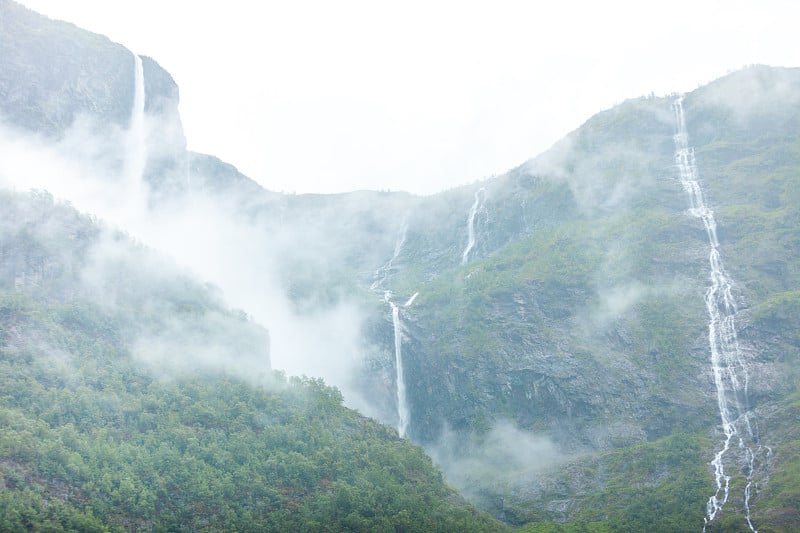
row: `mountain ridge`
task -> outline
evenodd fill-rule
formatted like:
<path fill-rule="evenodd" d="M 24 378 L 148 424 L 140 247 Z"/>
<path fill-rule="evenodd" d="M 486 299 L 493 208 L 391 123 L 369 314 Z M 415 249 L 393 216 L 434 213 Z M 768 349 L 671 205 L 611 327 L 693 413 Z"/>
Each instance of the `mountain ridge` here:
<path fill-rule="evenodd" d="M 289 317 L 324 340 L 335 330 L 354 340 L 332 349 L 333 364 L 346 368 L 333 381 L 351 397 L 362 396 L 369 414 L 398 426 L 398 362 L 402 362 L 410 414 L 409 436 L 436 457 L 450 480 L 496 516 L 534 531 L 553 522 L 624 531 L 701 529 L 706 501 L 714 492 L 711 464 L 721 442 L 713 369 L 709 363 L 708 318 L 703 296 L 708 291 L 708 235 L 693 213 L 676 165 L 675 96 L 635 98 L 595 115 L 551 149 L 503 175 L 426 197 L 369 191 L 337 195 L 284 195 L 267 191 L 213 156 L 187 153 L 178 136 L 177 91 L 164 84 L 164 107 L 145 110 L 171 134 L 148 142 L 167 145 L 168 151 L 150 151 L 146 176 L 153 197 L 147 213 L 172 223 L 171 211 L 213 204 L 212 221 L 235 220 L 230 235 L 247 234 L 246 246 L 258 269 L 275 277 L 267 296 L 285 298 Z M 748 531 L 746 505 L 759 531 L 788 531 L 796 524 L 790 475 L 797 470 L 798 445 L 790 419 L 796 408 L 798 340 L 795 309 L 798 299 L 797 173 L 800 168 L 799 128 L 800 70 L 753 65 L 683 96 L 689 143 L 697 162 L 699 183 L 717 222 L 720 254 L 730 275 L 739 338 L 750 361 L 749 407 L 774 455 L 760 457 L 751 472 L 742 474 L 739 455 L 723 458 L 724 467 L 735 475 L 729 500 L 707 530 Z M 262 288 L 253 276 L 243 278 L 256 296 Z M 743 479 L 753 483 L 752 502 L 744 494 Z M 321 359 L 308 368 L 331 373 Z"/>

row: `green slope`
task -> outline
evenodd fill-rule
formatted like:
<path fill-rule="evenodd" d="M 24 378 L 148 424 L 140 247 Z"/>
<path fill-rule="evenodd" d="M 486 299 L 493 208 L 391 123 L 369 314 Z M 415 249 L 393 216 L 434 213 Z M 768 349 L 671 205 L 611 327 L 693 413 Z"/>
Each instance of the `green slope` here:
<path fill-rule="evenodd" d="M 674 163 L 672 97 L 632 100 L 595 116 L 551 151 L 508 175 L 485 183 L 487 216 L 476 227 L 478 252 L 467 266 L 455 264 L 427 276 L 425 266 L 413 263 L 395 276 L 393 289 L 402 294 L 420 293 L 413 307 L 402 311 L 407 336 L 404 352 L 413 417 L 410 433 L 437 450 L 442 435 L 453 430 L 464 438 L 491 443 L 492 427 L 506 423 L 553 442 L 565 454 L 561 462 L 541 471 L 506 472 L 505 480 L 470 478 L 462 485 L 483 508 L 512 523 L 546 520 L 609 527 L 616 531 L 680 531 L 701 528 L 706 499 L 713 493 L 710 463 L 722 440 L 709 359 L 704 295 L 708 284 L 708 239 L 701 223 L 686 212 L 689 204 Z M 739 339 L 751 362 L 749 396 L 762 440 L 753 489 L 753 520 L 759 531 L 789 531 L 800 526 L 790 509 L 798 491 L 786 480 L 796 469 L 796 421 L 791 414 L 798 383 L 799 352 L 797 303 L 800 233 L 798 198 L 800 171 L 800 71 L 753 66 L 685 96 L 685 110 L 705 197 L 715 212 L 723 260 L 734 283 Z M 719 520 L 708 530 L 748 530 L 744 517 L 741 477 L 731 488 L 731 499 Z M 548 203 L 545 196 L 560 188 L 569 196 L 551 197 L 558 207 L 531 225 L 518 206 Z M 458 468 L 474 450 L 454 445 L 451 475 L 461 480 Z M 681 458 L 658 459 L 677 442 L 691 443 Z M 659 470 L 638 470 L 636 456 L 645 464 L 663 464 Z M 410 244 L 405 256 L 426 261 Z"/>
<path fill-rule="evenodd" d="M 24 195 L 1 193 L 0 207 L 0 422 L 0 531 L 146 531 L 494 531 L 503 527 L 475 510 L 447 486 L 422 449 L 400 439 L 393 430 L 343 407 L 340 392 L 314 379 L 286 379 L 263 366 L 266 334 L 239 313 L 224 309 L 213 292 L 119 235 L 105 243 L 106 230 L 44 194 Z M 193 352 L 214 345 L 225 364 L 213 365 L 208 355 Z M 152 345 L 159 344 L 157 359 L 144 357 Z"/>

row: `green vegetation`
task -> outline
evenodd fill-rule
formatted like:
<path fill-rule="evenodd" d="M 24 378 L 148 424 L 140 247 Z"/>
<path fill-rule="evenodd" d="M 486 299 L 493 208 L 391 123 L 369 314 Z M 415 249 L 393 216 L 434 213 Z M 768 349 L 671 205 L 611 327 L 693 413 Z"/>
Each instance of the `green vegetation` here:
<path fill-rule="evenodd" d="M 0 426 L 0 530 L 147 531 L 496 531 L 504 527 L 471 507 L 447 486 L 422 449 L 398 438 L 395 431 L 343 407 L 341 393 L 317 380 L 254 372 L 264 349 L 259 331 L 238 312 L 222 309 L 214 293 L 117 235 L 112 241 L 115 252 L 101 261 L 96 255 L 106 250 L 103 229 L 46 195 L 2 195 L 0 232 Z M 188 364 L 211 344 L 226 365 Z M 145 365 L 138 358 L 159 344 L 160 363 Z M 184 359 L 185 365 L 165 364 Z"/>
<path fill-rule="evenodd" d="M 3 531 L 43 527 L 47 520 L 59 519 L 65 528 L 75 519 L 115 529 L 279 531 L 326 530 L 379 531 L 418 526 L 427 531 L 496 530 L 500 527 L 471 509 L 446 487 L 422 450 L 398 439 L 392 430 L 342 408 L 340 393 L 314 380 L 274 381 L 267 388 L 251 386 L 233 378 L 186 378 L 162 385 L 122 361 L 107 362 L 122 370 L 116 382 L 91 383 L 94 376 L 82 365 L 72 368 L 70 387 L 58 386 L 62 369 L 29 371 L 4 359 L 3 390 L 16 392 L 4 399 L 0 415 L 4 429 L 0 443 L 0 470 L 5 488 L 2 500 Z M 55 501 L 56 517 L 48 509 Z"/>
<path fill-rule="evenodd" d="M 467 266 L 456 262 L 464 242 L 465 207 L 457 224 L 443 204 L 436 208 L 448 214 L 423 237 L 407 242 L 406 256 L 416 259 L 391 280 L 398 293 L 421 293 L 405 322 L 410 340 L 404 350 L 410 380 L 412 411 L 427 414 L 416 435 L 433 443 L 444 426 L 466 435 L 487 433 L 498 421 L 509 421 L 534 435 L 557 435 L 567 448 L 605 450 L 622 457 L 655 454 L 675 436 L 687 446 L 685 462 L 675 462 L 668 478 L 655 483 L 658 471 L 636 482 L 629 467 L 609 459 L 601 470 L 591 458 L 555 477 L 564 484 L 588 479 L 597 484 L 595 497 L 525 492 L 509 518 L 512 523 L 550 519 L 536 510 L 547 503 L 569 505 L 562 524 L 535 524 L 531 530 L 659 531 L 650 514 L 658 515 L 665 532 L 700 528 L 712 478 L 707 466 L 718 421 L 709 367 L 707 313 L 703 296 L 709 284 L 708 238 L 701 222 L 687 212 L 689 200 L 679 181 L 674 161 L 672 98 L 632 100 L 594 117 L 543 158 L 543 175 L 531 175 L 538 163 L 485 183 L 488 215 L 478 219 L 476 244 Z M 774 466 L 793 473 L 795 441 L 784 441 L 778 428 L 789 422 L 775 411 L 800 385 L 800 296 L 800 207 L 800 150 L 797 71 L 756 67 L 688 95 L 685 102 L 691 145 L 695 148 L 700 179 L 708 206 L 714 210 L 722 257 L 741 313 L 736 317 L 742 348 L 753 363 L 749 392 L 764 426 L 764 440 L 776 444 Z M 770 509 L 781 507 L 785 530 L 797 525 L 796 516 L 788 512 L 796 492 L 784 477 L 777 476 L 781 499 L 766 500 L 769 488 L 753 496 L 753 513 L 759 531 L 775 527 Z M 503 484 L 490 481 L 472 490 L 484 508 L 508 520 Z M 734 532 L 747 527 L 740 512 L 743 485 L 735 480 L 728 509 L 712 527 Z M 469 206 L 468 190 L 450 194 L 448 203 Z M 729 98 L 743 87 L 753 91 L 747 102 Z M 756 482 L 771 485 L 776 476 L 763 480 L 767 468 L 761 463 Z M 537 205 L 538 219 L 523 207 Z M 547 211 L 545 196 L 557 207 Z"/>
<path fill-rule="evenodd" d="M 759 496 L 762 500 L 759 507 L 763 511 L 755 517 L 765 524 L 758 529 L 767 533 L 786 533 L 796 530 L 796 525 L 800 520 L 800 487 L 797 482 L 800 477 L 800 428 L 797 424 L 787 423 L 776 429 L 781 441 L 780 448 L 776 450 L 773 460 L 773 473 Z M 779 416 L 788 421 L 800 418 L 800 394 L 794 393 L 779 408 Z"/>
<path fill-rule="evenodd" d="M 594 492 L 588 492 L 586 487 L 577 486 L 583 493 L 562 494 L 561 498 L 570 497 L 576 499 L 570 504 L 579 510 L 568 524 L 535 523 L 521 529 L 527 533 L 554 532 L 565 533 L 590 532 L 594 533 L 647 531 L 669 533 L 679 531 L 692 531 L 702 527 L 706 501 L 712 490 L 712 482 L 705 467 L 704 460 L 711 442 L 706 437 L 677 433 L 668 437 L 647 443 L 603 453 L 586 459 L 578 465 L 569 465 L 564 468 L 567 473 L 578 474 L 573 469 L 580 469 L 583 476 L 591 473 L 591 477 L 605 477 L 605 482 Z M 517 502 L 519 513 L 525 513 L 525 502 Z"/>

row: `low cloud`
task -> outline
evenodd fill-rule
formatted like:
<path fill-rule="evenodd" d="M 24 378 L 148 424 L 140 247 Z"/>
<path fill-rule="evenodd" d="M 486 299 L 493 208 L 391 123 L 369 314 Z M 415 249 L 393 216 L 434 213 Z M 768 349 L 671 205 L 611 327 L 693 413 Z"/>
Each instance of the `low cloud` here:
<path fill-rule="evenodd" d="M 531 174 L 567 183 L 579 207 L 589 217 L 615 212 L 629 207 L 637 201 L 638 197 L 650 189 L 664 169 L 652 167 L 654 154 L 661 154 L 669 166 L 672 161 L 674 122 L 669 106 L 662 99 L 650 98 L 640 98 L 627 101 L 619 106 L 597 114 L 581 127 L 558 142 L 549 150 L 527 162 L 525 168 Z"/>
<path fill-rule="evenodd" d="M 648 295 L 648 288 L 636 281 L 630 283 L 599 288 L 597 294 L 598 305 L 592 309 L 591 314 L 592 321 L 597 327 L 602 329 L 611 323 L 618 321 L 624 317 L 644 298 Z"/>
<path fill-rule="evenodd" d="M 429 447 L 428 451 L 433 458 L 442 468 L 448 481 L 469 497 L 476 498 L 481 491 L 497 489 L 518 483 L 523 484 L 530 478 L 553 468 L 566 459 L 553 442 L 547 437 L 522 430 L 509 421 L 500 420 L 484 435 L 473 434 L 465 436 L 446 429 L 436 446 Z"/>
<path fill-rule="evenodd" d="M 0 146 L 4 155 L 0 162 L 0 187 L 22 191 L 32 189 L 48 190 L 58 199 L 66 200 L 82 212 L 94 214 L 110 226 L 122 229 L 136 241 L 170 257 L 163 264 L 151 259 L 137 265 L 149 271 L 141 279 L 163 280 L 163 272 L 181 272 L 216 286 L 224 307 L 243 309 L 252 320 L 269 330 L 272 366 L 290 374 L 320 377 L 342 389 L 350 406 L 366 408 L 368 404 L 358 396 L 350 380 L 355 368 L 362 363 L 360 334 L 363 317 L 356 296 L 341 290 L 334 301 L 299 309 L 287 293 L 285 261 L 290 254 L 303 264 L 327 261 L 326 251 L 337 248 L 337 243 L 287 224 L 276 233 L 259 218 L 229 209 L 237 203 L 220 196 L 198 192 L 163 202 L 153 209 L 147 185 L 139 176 L 131 177 L 125 159 L 127 131 L 101 128 L 82 117 L 58 141 L 31 134 L 0 123 Z M 218 316 L 211 314 L 188 322 L 165 320 L 159 331 L 142 332 L 135 344 L 135 353 L 155 369 L 191 365 L 229 369 L 235 367 L 241 374 L 257 374 L 265 369 L 263 359 L 230 361 L 230 351 L 219 345 L 222 337 L 207 343 L 200 331 L 223 326 Z M 84 273 L 84 282 L 99 288 L 112 263 L 126 260 L 124 247 L 108 238 L 95 249 Z M 98 291 L 98 298 L 111 308 L 116 305 L 113 284 L 107 284 L 105 292 Z M 183 352 L 195 354 L 193 361 L 181 362 L 174 355 Z M 164 309 L 166 315 L 174 314 L 174 310 Z M 148 287 L 155 294 L 160 288 Z"/>
<path fill-rule="evenodd" d="M 779 113 L 788 106 L 800 104 L 800 92 L 797 87 L 800 79 L 794 69 L 789 69 L 760 66 L 751 66 L 722 78 L 701 89 L 697 95 L 703 105 L 719 106 L 728 111 L 738 122 L 740 126 L 744 125 L 750 120 L 764 114 Z"/>

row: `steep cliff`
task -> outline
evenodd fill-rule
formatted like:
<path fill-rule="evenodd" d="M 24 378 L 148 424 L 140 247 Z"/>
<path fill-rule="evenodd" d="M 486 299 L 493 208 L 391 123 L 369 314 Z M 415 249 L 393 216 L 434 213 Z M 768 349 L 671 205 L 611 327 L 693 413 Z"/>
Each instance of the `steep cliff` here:
<path fill-rule="evenodd" d="M 3 0 L 0 4 L 0 29 L 4 38 L 0 41 L 0 53 L 3 58 L 3 68 L 0 74 L 0 105 L 5 119 L 28 130 L 53 136 L 60 136 L 83 114 L 90 115 L 99 123 L 123 127 L 128 126 L 134 93 L 134 64 L 132 55 L 122 46 L 111 42 L 108 38 L 82 30 L 70 24 L 48 19 L 10 0 Z"/>
<path fill-rule="evenodd" d="M 94 136 L 114 139 L 103 157 L 110 172 L 123 172 L 126 147 L 122 131 L 128 129 L 136 119 L 133 112 L 136 93 L 136 63 L 134 53 L 103 36 L 82 30 L 69 23 L 48 19 L 10 0 L 3 0 L 0 4 L 0 55 L 3 67 L 0 73 L 0 116 L 7 125 L 57 140 L 70 136 Z M 143 172 L 156 197 L 179 192 L 186 186 L 186 143 L 178 111 L 179 91 L 172 77 L 153 58 L 143 57 L 141 61 L 144 87 L 143 134 L 145 138 L 146 160 Z"/>

